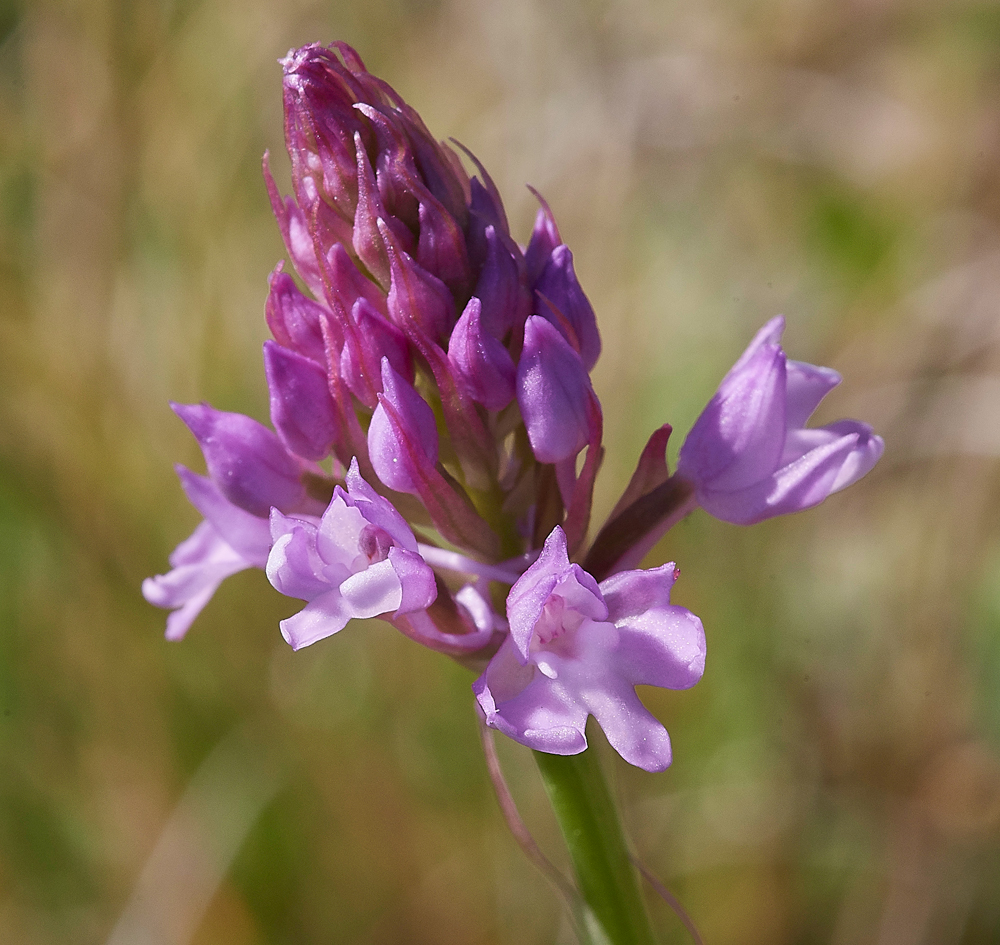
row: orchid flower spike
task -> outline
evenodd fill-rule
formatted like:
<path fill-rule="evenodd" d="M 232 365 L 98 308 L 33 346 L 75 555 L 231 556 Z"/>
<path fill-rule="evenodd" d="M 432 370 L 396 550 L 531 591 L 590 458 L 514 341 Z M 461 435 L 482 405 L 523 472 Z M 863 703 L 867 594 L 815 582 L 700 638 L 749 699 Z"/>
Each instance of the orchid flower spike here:
<path fill-rule="evenodd" d="M 602 349 L 597 320 L 551 210 L 543 199 L 527 246 L 515 242 L 497 187 L 479 161 L 460 144 L 457 152 L 431 135 L 416 112 L 345 44 L 303 46 L 282 59 L 286 142 L 291 162 L 292 196 L 282 197 L 264 160 L 267 189 L 298 283 L 278 265 L 270 277 L 265 317 L 275 339 L 263 347 L 274 431 L 249 418 L 200 405 L 174 406 L 203 449 L 209 477 L 179 469 L 183 489 L 205 519 L 170 557 L 171 571 L 143 582 L 149 601 L 170 609 L 167 636 L 181 638 L 225 576 L 259 566 L 279 592 L 307 602 L 280 630 L 295 649 L 337 633 L 353 618 L 386 618 L 401 632 L 482 672 L 472 688 L 486 724 L 537 750 L 564 755 L 584 751 L 586 719 L 593 715 L 623 759 L 652 772 L 671 764 L 670 738 L 634 692 L 637 684 L 682 689 L 695 684 L 704 670 L 705 638 L 699 617 L 669 601 L 677 570 L 671 563 L 645 571 L 631 569 L 669 527 L 698 505 L 722 520 L 743 524 L 810 507 L 869 472 L 884 446 L 868 425 L 850 420 L 808 429 L 807 420 L 840 377 L 829 369 L 787 360 L 781 346 L 782 318 L 769 321 L 730 371 L 682 445 L 675 475 L 666 468 L 667 424 L 652 435 L 627 489 L 593 542 L 586 545 L 594 486 L 603 455 L 603 415 L 590 376 Z"/>

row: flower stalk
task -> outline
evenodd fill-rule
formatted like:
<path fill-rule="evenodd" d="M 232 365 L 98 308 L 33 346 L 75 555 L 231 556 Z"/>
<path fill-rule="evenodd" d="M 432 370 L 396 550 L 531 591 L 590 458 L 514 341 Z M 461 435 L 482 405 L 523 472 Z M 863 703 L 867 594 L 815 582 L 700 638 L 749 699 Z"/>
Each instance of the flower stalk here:
<path fill-rule="evenodd" d="M 588 749 L 576 755 L 555 755 L 535 750 L 534 755 L 547 793 L 571 857 L 581 893 L 600 928 L 590 932 L 600 942 L 600 932 L 611 945 L 655 945 L 656 941 L 624 836 L 617 810 L 594 750 Z"/>

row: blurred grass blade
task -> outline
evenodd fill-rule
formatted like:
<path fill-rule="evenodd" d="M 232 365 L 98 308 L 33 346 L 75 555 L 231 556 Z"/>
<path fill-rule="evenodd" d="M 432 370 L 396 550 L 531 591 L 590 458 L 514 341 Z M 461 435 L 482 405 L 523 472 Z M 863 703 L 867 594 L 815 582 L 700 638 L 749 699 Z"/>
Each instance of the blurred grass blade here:
<path fill-rule="evenodd" d="M 166 824 L 141 873 L 132 895 L 105 945 L 189 945 L 205 913 L 248 833 L 281 786 L 281 776 L 243 726 L 224 737 L 202 762 Z"/>

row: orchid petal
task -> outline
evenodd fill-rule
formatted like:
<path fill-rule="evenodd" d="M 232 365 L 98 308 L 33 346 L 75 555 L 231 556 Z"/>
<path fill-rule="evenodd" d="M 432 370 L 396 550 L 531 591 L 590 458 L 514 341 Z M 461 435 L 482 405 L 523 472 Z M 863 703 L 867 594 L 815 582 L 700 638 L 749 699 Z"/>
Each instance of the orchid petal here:
<path fill-rule="evenodd" d="M 664 771 L 670 764 L 672 759 L 670 738 L 664 726 L 644 707 L 633 689 L 626 684 L 601 690 L 598 697 L 592 697 L 588 703 L 588 707 L 613 747 L 626 762 L 650 772 Z"/>
<path fill-rule="evenodd" d="M 347 607 L 338 589 L 334 588 L 310 601 L 300 612 L 280 622 L 280 630 L 285 639 L 295 651 L 341 631 L 355 614 Z"/>
<path fill-rule="evenodd" d="M 316 551 L 316 528 L 286 517 L 275 511 L 272 515 L 272 524 L 277 532 L 266 567 L 267 576 L 272 585 L 281 593 L 287 596 L 308 600 L 312 599 L 328 590 L 328 583 L 320 577 L 321 561 Z"/>
<path fill-rule="evenodd" d="M 401 596 L 396 608 L 396 614 L 404 614 L 425 609 L 433 603 L 437 596 L 437 587 L 434 572 L 418 553 L 394 545 L 389 551 L 388 560 L 392 567 L 401 586 Z"/>
<path fill-rule="evenodd" d="M 364 618 L 397 611 L 402 601 L 402 585 L 391 561 L 386 560 L 374 564 L 346 579 L 340 586 L 340 592 L 346 605 L 352 609 L 352 616 Z"/>
<path fill-rule="evenodd" d="M 205 404 L 195 405 L 172 404 L 173 409 L 187 425 L 199 442 L 212 480 L 229 501 L 255 515 L 268 516 L 271 507 L 289 509 L 303 501 L 305 496 L 300 477 L 302 469 L 281 443 L 277 435 L 254 420 L 241 414 L 218 411 Z"/>
<path fill-rule="evenodd" d="M 786 423 L 790 430 L 804 426 L 825 396 L 842 382 L 840 374 L 832 369 L 801 362 L 789 360 L 786 366 L 787 392 L 786 409 Z"/>
<path fill-rule="evenodd" d="M 211 479 L 196 474 L 178 464 L 176 470 L 187 498 L 237 554 L 252 566 L 264 568 L 270 545 L 270 532 L 267 519 L 253 515 L 227 500 Z"/>
<path fill-rule="evenodd" d="M 172 570 L 166 574 L 144 579 L 142 586 L 142 592 L 147 601 L 156 606 L 175 609 L 167 618 L 166 637 L 169 641 L 181 639 L 224 579 L 252 565 L 229 545 L 208 521 L 202 521 L 187 539 L 176 548 L 170 559 Z"/>

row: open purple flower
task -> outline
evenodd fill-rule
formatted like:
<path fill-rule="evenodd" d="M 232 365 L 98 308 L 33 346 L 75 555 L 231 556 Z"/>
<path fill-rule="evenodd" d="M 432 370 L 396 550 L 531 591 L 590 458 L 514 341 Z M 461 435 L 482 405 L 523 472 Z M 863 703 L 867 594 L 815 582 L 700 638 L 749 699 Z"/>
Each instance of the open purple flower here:
<path fill-rule="evenodd" d="M 752 524 L 768 518 L 813 507 L 831 494 L 849 486 L 867 473 L 883 454 L 884 442 L 867 424 L 847 419 L 818 429 L 804 426 L 825 395 L 841 381 L 839 374 L 831 369 L 788 360 L 779 343 L 785 320 L 779 316 L 766 323 L 725 378 L 694 425 L 680 451 L 676 475 L 694 484 L 697 503 L 713 516 L 735 524 Z"/>
<path fill-rule="evenodd" d="M 348 491 L 335 487 L 333 498 L 321 518 L 287 516 L 276 510 L 271 513 L 272 546 L 266 569 L 271 584 L 283 594 L 309 601 L 305 609 L 280 623 L 282 635 L 296 650 L 340 631 L 350 619 L 407 614 L 429 607 L 437 595 L 434 573 L 419 554 L 413 532 L 388 500 L 378 495 L 361 476 L 355 459 L 346 477 Z"/>
<path fill-rule="evenodd" d="M 264 568 L 271 540 L 267 519 L 253 515 L 230 502 L 209 478 L 198 475 L 179 465 L 177 471 L 188 499 L 205 517 L 189 538 L 179 544 L 170 557 L 171 572 L 145 579 L 142 586 L 143 596 L 153 605 L 174 610 L 167 618 L 166 638 L 170 640 L 180 640 L 225 578 L 250 567 Z"/>
<path fill-rule="evenodd" d="M 206 519 L 170 555 L 171 572 L 146 579 L 141 590 L 149 603 L 174 610 L 167 620 L 167 639 L 181 639 L 225 578 L 249 567 L 265 567 L 270 545 L 268 515 L 273 506 L 288 512 L 311 513 L 320 511 L 323 505 L 307 493 L 303 478 L 314 467 L 288 451 L 275 433 L 245 415 L 218 411 L 206 405 L 172 405 L 199 441 L 210 476 L 202 477 L 179 465 L 177 471 L 188 499 Z"/>
<path fill-rule="evenodd" d="M 629 762 L 650 771 L 663 771 L 671 762 L 671 750 L 668 732 L 644 707 L 633 689 L 638 683 L 682 690 L 696 683 L 704 671 L 705 639 L 701 622 L 691 611 L 670 604 L 670 591 L 677 575 L 673 563 L 647 571 L 625 571 L 598 584 L 593 577 L 568 559 L 566 537 L 558 526 L 549 536 L 539 557 L 512 587 L 506 605 L 511 632 L 473 688 L 488 725 L 533 749 L 558 754 L 575 754 L 587 748 L 585 727 L 588 715 L 594 715 L 614 748 Z"/>

